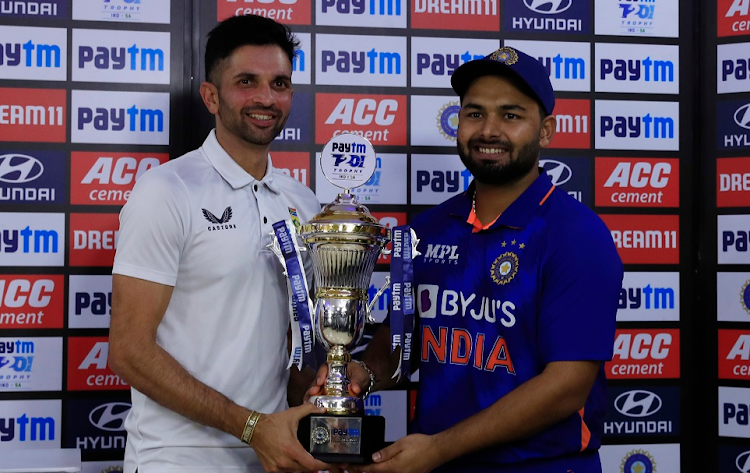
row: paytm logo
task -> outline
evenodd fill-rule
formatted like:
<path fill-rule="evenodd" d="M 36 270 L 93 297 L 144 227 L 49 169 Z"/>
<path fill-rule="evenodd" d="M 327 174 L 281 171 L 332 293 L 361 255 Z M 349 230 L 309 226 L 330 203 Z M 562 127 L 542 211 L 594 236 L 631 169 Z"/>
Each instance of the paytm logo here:
<path fill-rule="evenodd" d="M 71 275 L 69 281 L 68 327 L 73 328 L 109 328 L 112 299 L 112 275 Z"/>
<path fill-rule="evenodd" d="M 169 84 L 170 76 L 170 34 L 166 32 L 73 29 L 73 69 L 72 76 L 74 81 L 91 82 L 124 83 Z"/>
<path fill-rule="evenodd" d="M 55 434 L 57 430 L 54 417 L 38 417 L 30 416 L 25 413 L 15 418 L 0 417 L 0 442 L 11 442 L 15 440 L 19 442 L 35 442 L 56 441 Z"/>
<path fill-rule="evenodd" d="M 62 338 L 56 337 L 39 337 L 35 338 L 12 339 L 6 338 L 0 339 L 0 391 L 5 392 L 20 391 L 49 391 L 60 390 L 62 385 L 62 368 L 59 362 L 62 351 Z"/>
<path fill-rule="evenodd" d="M 518 49 L 537 59 L 543 64 L 549 75 L 554 91 L 573 91 L 586 92 L 590 91 L 590 73 L 591 47 L 590 43 L 575 42 L 508 40 L 504 45 Z"/>
<path fill-rule="evenodd" d="M 431 155 L 413 154 L 411 164 L 411 204 L 420 205 L 430 205 L 439 203 L 459 193 L 467 190 L 473 176 L 463 165 L 456 155 Z"/>
<path fill-rule="evenodd" d="M 717 237 L 718 247 L 718 264 L 750 264 L 750 215 L 719 215 L 717 229 L 718 233 Z"/>
<path fill-rule="evenodd" d="M 360 202 L 371 204 L 383 204 L 406 205 L 407 177 L 407 158 L 405 154 L 391 154 L 379 153 L 376 157 L 376 168 L 369 180 L 363 185 L 349 190 L 352 194 L 356 196 Z M 332 201 L 342 189 L 333 186 L 323 175 L 319 159 L 315 159 L 317 163 L 316 172 L 316 194 L 321 201 Z"/>
<path fill-rule="evenodd" d="M 624 276 L 618 304 L 617 321 L 627 322 L 636 321 L 648 322 L 653 321 L 679 321 L 679 272 L 626 272 Z"/>
<path fill-rule="evenodd" d="M 63 266 L 64 260 L 65 236 L 65 216 L 61 213 L 0 213 L 0 266 Z"/>
<path fill-rule="evenodd" d="M 60 447 L 61 400 L 18 400 L 16 401 L 4 401 L 0 407 L 0 449 L 56 448 Z"/>
<path fill-rule="evenodd" d="M 72 90 L 72 120 L 71 141 L 75 143 L 155 144 L 160 145 L 169 145 L 169 93 L 94 91 Z"/>
<path fill-rule="evenodd" d="M 725 93 L 746 92 L 750 92 L 750 59 L 747 52 L 750 47 L 750 43 L 736 43 L 732 44 L 717 45 L 717 93 L 721 94 Z"/>
<path fill-rule="evenodd" d="M 67 77 L 67 30 L 63 28 L 52 28 L 9 26 L 0 26 L 0 79 L 65 81 Z"/>
<path fill-rule="evenodd" d="M 719 386 L 719 436 L 724 437 L 750 438 L 750 401 L 750 388 L 728 387 Z"/>
<path fill-rule="evenodd" d="M 469 61 L 482 58 L 490 52 L 499 48 L 500 42 L 496 40 L 411 37 L 411 86 L 418 87 L 446 88 L 450 86 L 450 82 L 447 77 L 452 75 L 459 66 Z"/>
<path fill-rule="evenodd" d="M 316 83 L 322 85 L 348 85 L 355 82 L 359 85 L 406 87 L 406 37 L 325 35 L 316 35 Z"/>
<path fill-rule="evenodd" d="M 292 78 L 294 84 L 311 84 L 312 68 L 312 53 L 311 48 L 312 42 L 310 33 L 295 33 L 296 37 L 300 41 L 300 45 L 296 52 L 292 62 L 292 68 L 293 74 Z M 295 94 L 295 103 L 297 99 L 297 94 Z"/>
<path fill-rule="evenodd" d="M 322 0 L 317 2 L 316 25 L 355 27 L 406 28 L 406 0 Z"/>
<path fill-rule="evenodd" d="M 644 54 L 643 49 L 634 45 L 598 43 L 596 47 L 596 61 L 595 88 L 597 92 L 623 92 L 646 93 L 679 93 L 679 46 L 655 45 L 648 48 L 648 53 Z"/>
<path fill-rule="evenodd" d="M 596 100 L 595 105 L 596 123 L 600 126 L 595 136 L 595 147 L 601 149 L 650 150 L 666 150 L 675 151 L 679 150 L 679 102 L 616 101 Z"/>

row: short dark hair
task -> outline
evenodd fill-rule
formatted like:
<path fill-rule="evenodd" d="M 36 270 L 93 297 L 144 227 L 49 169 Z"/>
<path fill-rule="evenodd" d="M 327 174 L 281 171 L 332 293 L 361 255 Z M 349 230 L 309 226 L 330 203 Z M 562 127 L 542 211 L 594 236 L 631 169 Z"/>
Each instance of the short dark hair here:
<path fill-rule="evenodd" d="M 221 61 L 229 57 L 237 48 L 247 45 L 278 45 L 286 54 L 292 64 L 300 43 L 287 26 L 270 19 L 257 15 L 234 16 L 223 21 L 209 32 L 205 54 L 205 80 L 212 82 L 212 74 Z"/>
<path fill-rule="evenodd" d="M 542 121 L 550 114 L 548 114 L 544 105 L 537 95 L 529 85 L 516 74 L 509 71 L 506 71 L 502 70 L 495 71 L 491 74 L 484 74 L 487 75 L 492 75 L 508 79 L 511 83 L 514 86 L 521 92 L 528 97 L 534 99 L 538 106 L 540 117 Z M 463 103 L 464 96 L 468 88 L 459 96 L 461 104 Z M 478 76 L 475 80 L 479 78 L 484 76 Z"/>

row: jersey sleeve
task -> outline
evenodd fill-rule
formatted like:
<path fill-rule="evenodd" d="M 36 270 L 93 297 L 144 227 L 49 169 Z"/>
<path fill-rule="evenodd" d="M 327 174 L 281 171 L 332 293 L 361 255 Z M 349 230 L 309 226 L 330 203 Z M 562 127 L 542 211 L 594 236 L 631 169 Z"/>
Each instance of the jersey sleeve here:
<path fill-rule="evenodd" d="M 613 350 L 619 294 L 622 284 L 623 266 L 608 230 L 596 215 L 584 222 L 568 222 L 566 228 L 571 229 L 559 235 L 551 235 L 548 241 L 549 251 L 542 269 L 541 297 L 539 303 L 539 339 L 537 344 L 543 362 L 560 361 L 597 360 L 606 361 L 611 359 Z"/>
<path fill-rule="evenodd" d="M 129 199 L 120 212 L 120 226 L 118 243 L 113 266 L 113 274 L 120 274 L 171 286 L 176 284 L 180 256 L 189 228 L 188 198 L 182 183 L 176 174 L 156 168 L 142 176 L 136 184 Z"/>

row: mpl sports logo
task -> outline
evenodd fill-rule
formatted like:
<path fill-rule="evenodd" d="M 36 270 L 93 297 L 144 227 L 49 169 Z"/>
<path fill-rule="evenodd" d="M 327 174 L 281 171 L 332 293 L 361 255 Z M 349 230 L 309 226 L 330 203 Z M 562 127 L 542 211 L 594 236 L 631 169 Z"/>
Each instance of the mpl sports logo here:
<path fill-rule="evenodd" d="M 745 100 L 741 101 L 717 101 L 717 122 L 716 126 L 717 132 L 717 147 L 720 149 L 737 149 L 750 148 L 750 101 Z"/>
<path fill-rule="evenodd" d="M 482 58 L 499 48 L 500 44 L 499 40 L 411 37 L 411 87 L 450 88 L 450 77 L 460 65 L 472 60 Z"/>
<path fill-rule="evenodd" d="M 746 157 L 740 157 L 738 158 L 720 158 L 716 160 L 717 166 L 717 207 L 747 207 L 750 200 L 750 158 Z"/>
<path fill-rule="evenodd" d="M 66 405 L 66 448 L 78 448 L 84 452 L 97 451 L 105 451 L 109 453 L 124 453 L 126 439 L 125 420 L 132 406 L 127 397 L 122 397 L 118 399 L 72 399 Z"/>
<path fill-rule="evenodd" d="M 586 99 L 556 99 L 554 114 L 556 118 L 557 125 L 555 135 L 548 149 L 591 149 L 591 102 Z"/>
<path fill-rule="evenodd" d="M 35 337 L 37 338 L 0 338 L 0 392 L 37 391 L 59 391 L 62 387 L 62 338 Z"/>
<path fill-rule="evenodd" d="M 750 322 L 750 273 L 728 272 L 717 272 L 717 320 L 721 322 Z"/>
<path fill-rule="evenodd" d="M 44 19 L 59 19 L 68 17 L 68 4 L 67 0 L 9 0 L 0 2 L 0 18 L 6 17 Z"/>
<path fill-rule="evenodd" d="M 406 87 L 406 37 L 378 36 L 370 36 L 332 35 L 318 34 L 316 38 L 316 85 L 349 85 L 353 83 L 363 86 L 385 86 Z"/>
<path fill-rule="evenodd" d="M 744 35 L 750 34 L 750 3 L 746 0 L 717 0 L 717 18 L 718 22 L 717 31 L 717 36 L 722 37 Z"/>
<path fill-rule="evenodd" d="M 410 112 L 411 142 L 411 146 L 447 146 L 455 149 L 460 108 L 459 100 L 455 97 L 437 96 L 422 96 L 412 95 Z M 433 121 L 428 117 L 434 117 Z"/>
<path fill-rule="evenodd" d="M 61 428 L 61 400 L 20 400 L 18 401 L 3 401 L 0 405 L 0 450 L 11 450 L 60 448 Z"/>
<path fill-rule="evenodd" d="M 632 150 L 652 150 L 679 151 L 679 102 L 595 100 L 596 123 L 598 127 L 595 137 L 595 147 L 599 149 Z"/>
<path fill-rule="evenodd" d="M 217 0 L 217 20 L 221 21 L 232 16 L 255 15 L 261 16 L 275 20 L 282 23 L 293 25 L 311 25 L 311 0 Z"/>
<path fill-rule="evenodd" d="M 641 47 L 631 44 L 597 43 L 595 54 L 596 59 L 595 84 L 595 92 L 622 92 L 664 94 L 679 94 L 679 46 L 665 45 L 650 45 L 646 51 Z"/>
<path fill-rule="evenodd" d="M 678 272 L 625 272 L 619 298 L 617 317 L 618 322 L 680 321 L 680 278 Z"/>
<path fill-rule="evenodd" d="M 591 29 L 590 20 L 591 14 L 589 2 L 581 0 L 523 0 L 511 2 L 503 2 L 503 30 L 510 31 L 568 33 L 590 33 Z"/>
<path fill-rule="evenodd" d="M 80 29 L 73 29 L 73 59 L 72 77 L 74 81 L 114 83 L 170 84 L 170 33 L 159 32 Z"/>
<path fill-rule="evenodd" d="M 605 2 L 597 2 L 595 10 L 595 34 L 602 35 L 636 36 L 649 37 L 666 37 L 677 38 L 679 34 L 679 0 L 614 0 Z"/>
<path fill-rule="evenodd" d="M 65 153 L 57 151 L 0 151 L 0 202 L 46 204 L 50 203 L 57 204 L 63 203 L 65 192 L 64 176 L 65 172 Z"/>
<path fill-rule="evenodd" d="M 415 0 L 409 2 L 412 7 L 411 14 L 411 28 L 418 29 L 428 29 L 474 31 L 490 31 L 495 32 L 499 31 L 499 0 L 460 0 L 449 2 L 430 0 Z"/>
<path fill-rule="evenodd" d="M 624 264 L 679 264 L 679 216 L 675 215 L 599 215 L 609 229 L 620 256 Z"/>
<path fill-rule="evenodd" d="M 73 0 L 73 20 L 99 21 L 145 23 L 170 24 L 170 0 Z"/>
<path fill-rule="evenodd" d="M 607 391 L 610 403 L 604 423 L 604 436 L 618 438 L 643 435 L 647 436 L 662 435 L 676 435 L 680 433 L 680 396 L 679 389 L 675 387 L 622 388 L 618 387 L 608 387 Z"/>
<path fill-rule="evenodd" d="M 719 369 L 718 374 L 719 379 L 747 380 L 750 375 L 750 331 L 746 330 L 736 330 L 720 329 L 718 332 L 718 347 Z"/>
<path fill-rule="evenodd" d="M 274 168 L 300 182 L 310 188 L 310 155 L 306 152 L 273 152 L 272 156 Z"/>
<path fill-rule="evenodd" d="M 278 142 L 291 143 L 309 143 L 311 139 L 311 135 L 310 131 L 312 126 L 310 110 L 312 109 L 312 94 L 302 91 L 295 91 L 294 96 L 294 104 L 284 128 L 281 132 L 274 140 Z M 296 75 L 294 75 L 292 80 L 296 82 Z"/>
<path fill-rule="evenodd" d="M 673 158 L 608 158 L 596 157 L 595 162 L 595 179 L 596 207 L 631 207 L 635 208 L 654 207 L 674 208 L 679 207 L 679 159 Z"/>
<path fill-rule="evenodd" d="M 65 215 L 61 213 L 0 213 L 0 266 L 64 266 L 65 230 Z"/>
<path fill-rule="evenodd" d="M 316 25 L 356 27 L 402 28 L 406 28 L 407 4 L 406 0 L 382 0 L 374 1 L 352 0 L 322 0 L 317 2 L 316 17 Z"/>
<path fill-rule="evenodd" d="M 471 174 L 456 155 L 445 155 L 411 154 L 411 205 L 433 205 L 438 204 L 458 194 L 467 190 L 472 178 Z"/>
<path fill-rule="evenodd" d="M 676 329 L 617 329 L 613 359 L 605 363 L 605 371 L 608 379 L 675 379 L 680 377 L 680 331 Z"/>
<path fill-rule="evenodd" d="M 347 132 L 361 135 L 375 145 L 406 146 L 406 97 L 402 95 L 329 94 L 319 92 L 316 96 L 316 144 L 326 144 L 331 138 Z"/>
<path fill-rule="evenodd" d="M 351 193 L 357 197 L 359 201 L 365 204 L 383 204 L 406 205 L 407 175 L 407 156 L 403 154 L 396 154 L 378 153 L 376 157 L 376 167 L 374 173 L 366 183 L 358 187 L 350 189 Z M 320 160 L 316 158 L 316 195 L 321 202 L 331 202 L 342 189 L 332 185 L 325 177 L 320 166 Z"/>
<path fill-rule="evenodd" d="M 109 328 L 112 302 L 112 275 L 69 275 L 68 328 Z"/>
<path fill-rule="evenodd" d="M 717 45 L 717 94 L 741 92 L 750 92 L 750 58 L 748 54 L 750 43 L 736 43 L 732 44 Z"/>
<path fill-rule="evenodd" d="M 0 329 L 42 329 L 63 328 L 64 275 L 0 275 Z"/>
<path fill-rule="evenodd" d="M 69 262 L 70 266 L 90 266 L 107 267 L 112 266 L 119 234 L 119 214 L 90 214 L 70 213 L 70 239 Z"/>
<path fill-rule="evenodd" d="M 402 225 L 406 225 L 407 221 L 407 217 L 405 212 L 372 212 L 372 215 L 377 219 L 380 224 L 385 226 L 388 228 L 393 228 Z M 391 259 L 390 254 L 385 254 L 381 253 L 376 264 L 390 264 Z M 392 248 L 392 243 L 390 241 L 386 247 L 390 251 Z"/>
<path fill-rule="evenodd" d="M 750 215 L 719 215 L 717 228 L 718 264 L 750 264 Z"/>
<path fill-rule="evenodd" d="M 585 157 L 559 156 L 548 156 L 540 159 L 539 166 L 543 169 L 554 185 L 570 195 L 583 204 L 590 207 L 591 203 L 589 158 Z"/>
<path fill-rule="evenodd" d="M 544 66 L 550 78 L 554 91 L 571 91 L 586 92 L 590 91 L 591 55 L 591 45 L 587 42 L 532 41 L 516 40 L 509 40 L 505 42 L 505 46 L 516 48 L 539 60 Z"/>
<path fill-rule="evenodd" d="M 76 143 L 146 144 L 161 145 L 169 145 L 170 99 L 169 93 L 146 92 L 96 91 L 72 90 L 72 115 L 71 142 Z"/>
<path fill-rule="evenodd" d="M 0 26 L 0 79 L 65 81 L 67 77 L 67 29 L 63 28 L 30 27 L 12 26 Z"/>
<path fill-rule="evenodd" d="M 71 152 L 71 204 L 78 205 L 124 205 L 128 199 L 135 183 L 145 172 L 164 163 L 169 160 L 169 155 L 165 153 L 117 153 L 95 152 Z"/>
<path fill-rule="evenodd" d="M 750 388 L 728 387 L 719 386 L 719 437 L 750 438 L 750 401 Z"/>
<path fill-rule="evenodd" d="M 66 100 L 67 94 L 66 90 L 47 89 L 0 88 L 0 141 L 27 142 L 47 142 L 62 143 L 66 141 Z"/>
<path fill-rule="evenodd" d="M 69 391 L 92 390 L 126 390 L 130 387 L 117 375 L 112 372 L 108 365 L 108 359 L 109 345 L 106 337 L 69 337 L 68 342 L 68 355 L 67 378 Z"/>

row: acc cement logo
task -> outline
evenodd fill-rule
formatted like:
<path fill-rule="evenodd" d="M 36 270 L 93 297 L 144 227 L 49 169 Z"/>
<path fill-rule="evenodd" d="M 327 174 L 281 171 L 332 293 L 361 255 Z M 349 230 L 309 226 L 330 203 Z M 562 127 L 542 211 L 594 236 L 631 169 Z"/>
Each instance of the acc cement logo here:
<path fill-rule="evenodd" d="M 547 174 L 553 184 L 558 187 L 570 181 L 573 175 L 571 168 L 567 164 L 555 160 L 547 159 L 545 160 L 540 160 L 539 165 Z"/>
<path fill-rule="evenodd" d="M 120 402 L 114 402 L 101 405 L 92 410 L 89 415 L 89 420 L 92 425 L 102 430 L 114 432 L 123 431 L 125 420 L 131 408 L 131 404 Z"/>
<path fill-rule="evenodd" d="M 523 0 L 527 8 L 537 13 L 553 15 L 556 14 L 561 13 L 567 10 L 572 6 L 573 0 Z"/>
<path fill-rule="evenodd" d="M 40 161 L 30 156 L 19 154 L 7 154 L 0 156 L 0 181 L 8 183 L 25 183 L 33 181 L 42 175 L 44 171 L 44 167 Z"/>
<path fill-rule="evenodd" d="M 656 413 L 661 409 L 663 403 L 660 397 L 653 392 L 642 390 L 632 390 L 621 394 L 616 398 L 614 403 L 616 411 L 628 417 L 646 417 Z"/>

